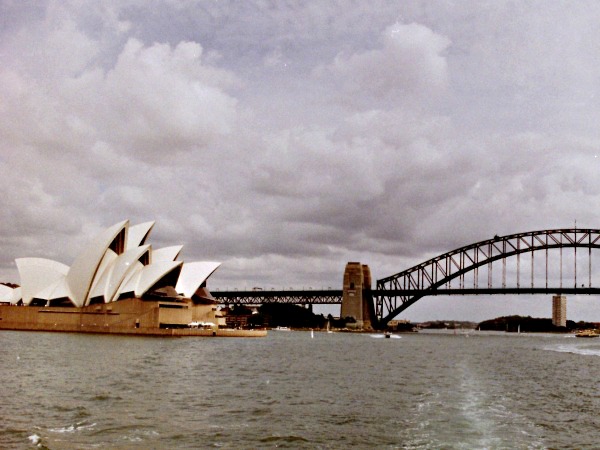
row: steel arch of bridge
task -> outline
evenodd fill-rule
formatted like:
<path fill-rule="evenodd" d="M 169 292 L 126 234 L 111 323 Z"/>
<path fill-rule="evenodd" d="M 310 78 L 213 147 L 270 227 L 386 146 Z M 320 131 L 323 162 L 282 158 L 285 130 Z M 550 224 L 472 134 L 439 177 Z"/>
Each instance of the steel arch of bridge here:
<path fill-rule="evenodd" d="M 496 237 L 465 246 L 430 259 L 404 271 L 377 281 L 377 289 L 372 292 L 375 305 L 375 313 L 381 325 L 385 325 L 391 319 L 423 297 L 431 295 L 450 295 L 514 293 L 518 294 L 527 293 L 569 293 L 596 294 L 600 293 L 600 289 L 592 287 L 592 249 L 600 248 L 600 230 L 574 228 L 536 231 Z M 560 286 L 548 286 L 548 253 L 550 249 L 560 249 Z M 563 286 L 563 248 L 574 248 L 574 283 L 569 286 Z M 545 251 L 545 287 L 534 287 L 534 261 L 533 252 Z M 577 248 L 587 249 L 588 256 L 587 287 L 584 282 L 578 289 L 577 274 Z M 520 285 L 520 255 L 531 251 L 531 285 L 527 287 Z M 517 256 L 516 266 L 517 286 L 509 287 L 506 283 L 506 259 Z M 503 259 L 502 287 L 492 287 L 492 262 Z M 486 287 L 480 287 L 478 272 L 479 268 L 488 265 Z M 473 272 L 473 283 L 467 287 L 466 273 Z M 451 284 L 456 279 L 458 286 Z"/>

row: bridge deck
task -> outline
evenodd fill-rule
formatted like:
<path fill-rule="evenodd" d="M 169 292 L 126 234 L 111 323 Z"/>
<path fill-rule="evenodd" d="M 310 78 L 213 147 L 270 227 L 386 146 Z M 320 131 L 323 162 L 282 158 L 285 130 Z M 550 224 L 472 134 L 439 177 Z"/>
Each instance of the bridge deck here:
<path fill-rule="evenodd" d="M 252 304 L 275 303 L 306 304 L 341 304 L 343 295 L 343 290 L 273 290 L 269 291 L 218 291 L 212 292 L 213 297 L 220 303 L 227 304 Z M 370 290 L 372 297 L 419 296 L 481 295 L 516 294 L 545 294 L 554 295 L 563 294 L 600 295 L 600 288 L 586 287 L 562 287 L 524 288 L 509 287 L 505 288 L 476 288 L 432 289 L 418 290 L 412 289 Z"/>
<path fill-rule="evenodd" d="M 252 304 L 275 303 L 306 304 L 338 304 L 342 302 L 343 290 L 284 290 L 254 291 L 215 291 L 211 292 L 214 298 L 221 303 L 234 304 Z"/>

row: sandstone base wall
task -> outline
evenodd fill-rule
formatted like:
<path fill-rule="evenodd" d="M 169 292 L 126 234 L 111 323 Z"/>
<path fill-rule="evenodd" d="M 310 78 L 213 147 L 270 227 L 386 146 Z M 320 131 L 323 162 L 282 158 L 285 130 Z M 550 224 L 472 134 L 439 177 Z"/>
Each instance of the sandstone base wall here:
<path fill-rule="evenodd" d="M 213 329 L 191 328 L 182 328 L 191 322 L 192 316 L 205 316 L 209 314 L 199 309 L 212 309 L 212 305 L 195 305 L 191 302 L 145 301 L 138 299 L 127 299 L 107 304 L 93 305 L 81 308 L 65 307 L 21 306 L 0 305 L 0 330 L 43 331 L 133 335 L 160 336 L 200 336 L 235 337 L 259 337 L 268 335 L 266 330 L 242 330 L 218 329 L 216 323 Z"/>

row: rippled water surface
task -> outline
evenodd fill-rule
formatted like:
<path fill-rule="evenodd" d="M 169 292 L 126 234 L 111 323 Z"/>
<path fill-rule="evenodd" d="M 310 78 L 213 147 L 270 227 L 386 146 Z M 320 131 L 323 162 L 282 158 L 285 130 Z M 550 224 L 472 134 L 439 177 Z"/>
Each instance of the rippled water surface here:
<path fill-rule="evenodd" d="M 99 449 L 226 448 L 457 448 L 598 448 L 600 441 L 600 395 L 597 388 L 600 375 L 600 339 L 577 339 L 560 335 L 490 334 L 410 334 L 397 339 L 382 339 L 369 334 L 319 333 L 270 331 L 268 338 L 148 338 L 2 331 L 0 335 L 1 380 L 0 397 L 0 448 Z"/>

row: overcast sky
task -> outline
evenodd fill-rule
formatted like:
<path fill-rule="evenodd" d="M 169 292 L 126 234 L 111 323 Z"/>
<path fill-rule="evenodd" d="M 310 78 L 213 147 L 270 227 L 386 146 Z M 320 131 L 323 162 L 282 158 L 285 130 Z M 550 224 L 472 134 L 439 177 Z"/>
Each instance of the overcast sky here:
<path fill-rule="evenodd" d="M 134 223 L 157 220 L 150 241 L 155 247 L 184 244 L 182 259 L 223 261 L 208 285 L 212 289 L 340 287 L 346 261 L 368 263 L 375 279 L 386 277 L 436 255 L 492 236 L 571 226 L 599 228 L 600 170 L 600 3 L 595 1 L 266 1 L 125 0 L 105 1 L 0 1 L 0 281 L 20 282 L 13 259 L 26 256 L 46 257 L 70 264 L 79 250 L 101 230 L 125 218 Z M 423 299 L 402 315 L 409 319 L 462 318 L 478 320 L 511 313 L 551 316 L 549 297 Z M 582 297 L 569 302 L 569 318 L 600 320 L 600 298 Z"/>

